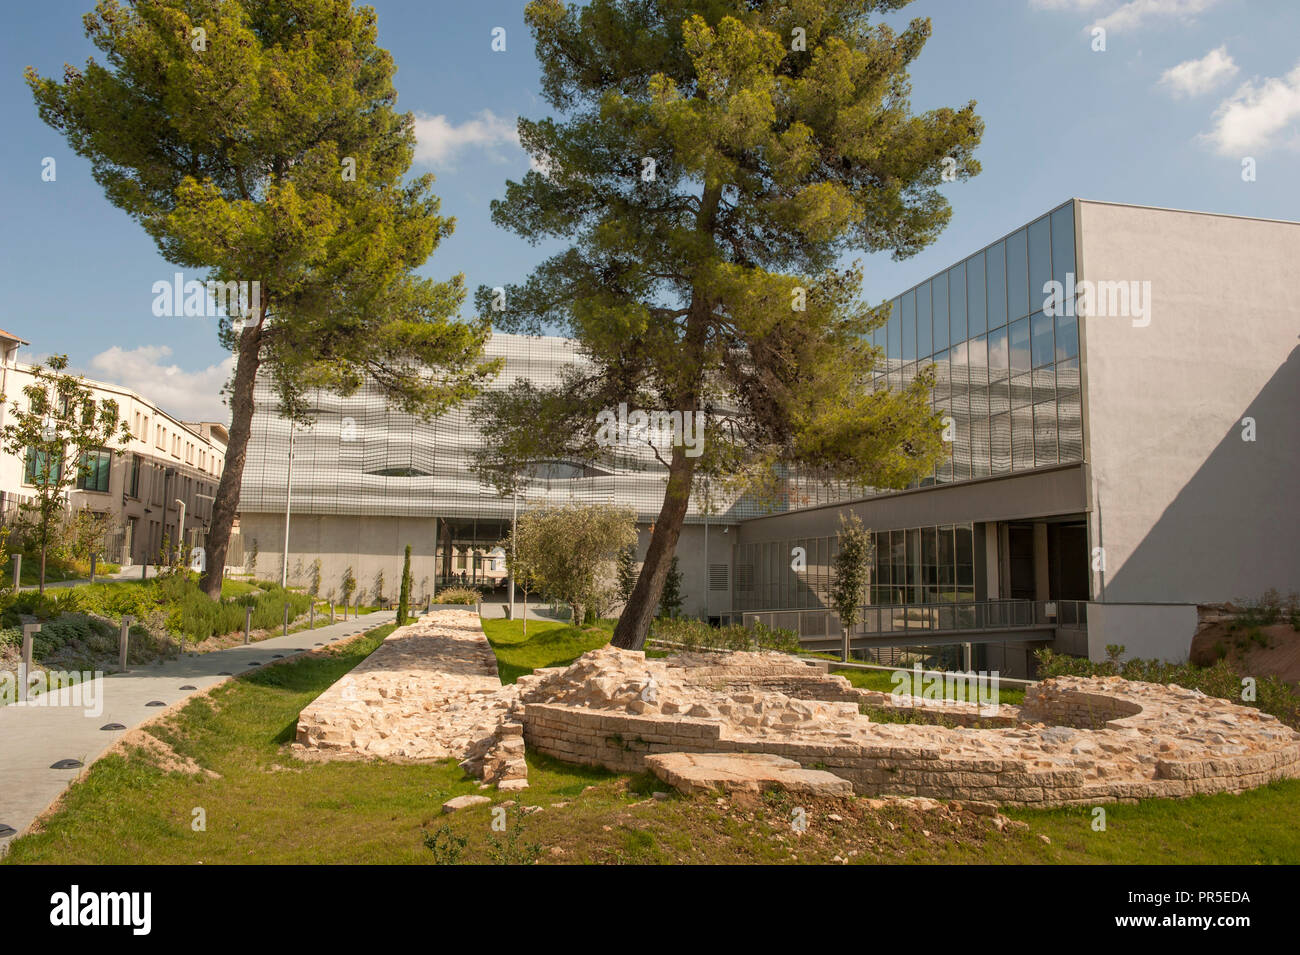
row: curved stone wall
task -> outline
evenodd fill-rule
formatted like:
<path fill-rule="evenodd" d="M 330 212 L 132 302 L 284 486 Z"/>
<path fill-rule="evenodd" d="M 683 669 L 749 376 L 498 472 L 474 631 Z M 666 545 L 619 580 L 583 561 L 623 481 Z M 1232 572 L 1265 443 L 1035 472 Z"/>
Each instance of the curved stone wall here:
<path fill-rule="evenodd" d="M 681 657 L 647 661 L 643 654 L 606 648 L 586 654 L 568 668 L 544 671 L 519 680 L 519 700 L 526 746 L 561 759 L 623 771 L 643 771 L 647 754 L 671 752 L 753 752 L 783 756 L 846 778 L 860 795 L 910 795 L 1047 807 L 1246 790 L 1276 779 L 1300 776 L 1300 734 L 1265 713 L 1180 687 L 1106 679 L 1063 677 L 1045 681 L 1028 692 L 1023 708 L 1002 707 L 998 718 L 1015 724 L 991 729 L 874 722 L 859 713 L 857 701 L 881 696 L 856 690 L 841 678 L 821 674 L 809 679 L 806 665 L 778 654 L 729 654 L 726 660 Z M 921 709 L 946 717 L 954 708 L 940 705 Z"/>

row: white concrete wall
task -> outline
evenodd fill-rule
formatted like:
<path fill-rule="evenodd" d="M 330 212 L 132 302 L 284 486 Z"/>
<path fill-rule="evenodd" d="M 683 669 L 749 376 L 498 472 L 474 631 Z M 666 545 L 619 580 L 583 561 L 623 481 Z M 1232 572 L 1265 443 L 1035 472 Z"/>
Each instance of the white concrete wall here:
<path fill-rule="evenodd" d="M 1284 592 L 1300 588 L 1300 524 L 1295 503 L 1300 447 L 1296 400 L 1300 392 L 1300 290 L 1300 224 L 1082 202 L 1078 203 L 1082 279 L 1151 282 L 1150 324 L 1135 328 L 1131 318 L 1088 317 L 1083 320 L 1086 429 L 1094 498 L 1091 528 L 1093 547 L 1101 537 L 1106 557 L 1105 601 L 1214 602 L 1258 595 L 1271 586 Z M 1258 440 L 1246 443 L 1241 437 L 1245 415 L 1255 418 Z M 1094 573 L 1092 593 L 1101 596 L 1102 574 Z"/>
<path fill-rule="evenodd" d="M 1147 659 L 1154 658 L 1173 663 L 1182 663 L 1188 660 L 1191 642 L 1197 628 L 1198 618 L 1196 605 L 1095 603 L 1088 604 L 1088 658 L 1097 663 L 1107 659 L 1106 645 L 1121 645 L 1126 649 L 1122 659 L 1138 658 Z"/>

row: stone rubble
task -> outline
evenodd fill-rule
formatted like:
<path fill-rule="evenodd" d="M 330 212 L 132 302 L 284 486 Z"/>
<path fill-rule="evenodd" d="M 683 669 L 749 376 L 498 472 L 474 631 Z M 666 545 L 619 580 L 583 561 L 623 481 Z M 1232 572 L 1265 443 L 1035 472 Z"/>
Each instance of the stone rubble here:
<path fill-rule="evenodd" d="M 1300 734 L 1266 713 L 1179 687 L 1106 679 L 1058 677 L 1031 687 L 1022 707 L 1002 706 L 992 715 L 975 707 L 923 701 L 903 708 L 893 695 L 854 688 L 844 679 L 789 655 L 773 653 L 685 653 L 661 659 L 608 647 L 586 653 L 569 666 L 541 669 L 503 688 L 476 613 L 446 608 L 395 632 L 366 660 L 301 713 L 294 750 L 305 758 L 380 758 L 411 762 L 455 758 L 466 771 L 505 791 L 526 788 L 525 748 L 571 762 L 636 773 L 661 767 L 688 789 L 703 785 L 709 767 L 724 767 L 708 785 L 738 787 L 746 765 L 759 777 L 820 770 L 862 796 L 957 800 L 983 814 L 1000 805 L 1048 806 L 1120 801 L 1249 789 L 1279 778 L 1300 776 Z M 872 722 L 859 705 L 909 711 L 958 724 Z"/>
<path fill-rule="evenodd" d="M 501 686 L 495 656 L 483 633 L 476 612 L 452 608 L 437 610 L 390 634 L 379 648 L 300 713 L 293 751 L 304 759 L 356 759 L 379 758 L 402 762 L 423 762 L 453 758 L 464 761 L 473 774 L 509 790 L 527 786 L 522 725 L 511 716 L 515 688 Z"/>

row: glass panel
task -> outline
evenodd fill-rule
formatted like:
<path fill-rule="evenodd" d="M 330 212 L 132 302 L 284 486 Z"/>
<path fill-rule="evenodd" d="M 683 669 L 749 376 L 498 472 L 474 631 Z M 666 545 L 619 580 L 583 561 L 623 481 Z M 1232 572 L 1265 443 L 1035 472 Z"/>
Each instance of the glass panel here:
<path fill-rule="evenodd" d="M 946 587 L 946 591 L 940 599 L 947 600 L 953 600 L 952 587 L 957 583 L 957 546 L 953 539 L 953 526 L 949 524 L 939 525 L 939 582 L 941 587 Z"/>
<path fill-rule="evenodd" d="M 888 358 L 893 360 L 888 367 L 896 367 L 896 361 L 902 358 L 902 345 L 900 325 L 900 299 L 894 299 L 891 303 L 890 316 L 886 327 L 887 335 L 886 345 Z"/>
<path fill-rule="evenodd" d="M 972 524 L 960 524 L 955 527 L 957 583 L 959 587 L 966 587 L 973 586 L 974 578 L 973 553 L 973 537 Z"/>
<path fill-rule="evenodd" d="M 1012 423 L 1011 433 L 1012 439 L 1012 471 L 1027 470 L 1034 466 L 1034 429 L 1032 408 L 1028 405 L 1018 408 L 1014 407 L 1015 394 L 1013 389 L 1013 408 L 1011 413 Z"/>
<path fill-rule="evenodd" d="M 1032 389 L 1030 375 L 1026 374 L 1011 378 L 1010 395 L 1010 403 L 1012 409 L 1020 408 L 1032 403 Z"/>
<path fill-rule="evenodd" d="M 988 362 L 991 381 L 1007 376 L 1009 368 L 1008 341 L 1008 329 L 1004 326 L 988 334 Z"/>
<path fill-rule="evenodd" d="M 1036 310 L 1042 307 L 1048 293 L 1044 288 L 1052 279 L 1049 219 L 1044 217 L 1029 226 L 1028 233 L 1029 293 L 1031 309 Z"/>
<path fill-rule="evenodd" d="M 1042 312 L 1037 312 L 1031 318 L 1032 358 L 1033 367 L 1037 368 L 1053 363 L 1055 359 L 1054 348 L 1053 319 Z"/>
<path fill-rule="evenodd" d="M 1073 316 L 1057 315 L 1055 320 L 1056 328 L 1056 361 L 1061 361 L 1076 358 L 1078 354 L 1077 319 Z"/>
<path fill-rule="evenodd" d="M 940 599 L 938 591 L 938 527 L 921 528 L 921 534 L 923 581 L 924 587 L 922 596 L 925 603 L 931 603 L 936 602 Z"/>
<path fill-rule="evenodd" d="M 947 400 L 951 393 L 951 387 L 950 368 L 948 360 L 948 353 L 946 350 L 933 358 L 935 377 L 934 398 L 936 403 Z"/>
<path fill-rule="evenodd" d="M 1061 462 L 1082 461 L 1083 453 L 1081 410 L 1077 361 L 1058 364 L 1057 369 L 1058 393 L 1058 425 L 1059 457 Z"/>
<path fill-rule="evenodd" d="M 915 360 L 917 356 L 916 349 L 916 300 L 915 291 L 909 291 L 902 296 L 902 357 L 904 361 Z"/>
<path fill-rule="evenodd" d="M 1009 340 L 1009 361 L 1011 372 L 1013 376 L 1030 370 L 1031 364 L 1029 319 L 1020 319 L 1010 325 Z"/>
<path fill-rule="evenodd" d="M 1034 423 L 1035 465 L 1039 466 L 1058 463 L 1057 449 L 1056 418 L 1056 408 L 1055 401 L 1034 405 Z"/>
<path fill-rule="evenodd" d="M 988 376 L 986 342 L 984 336 L 972 339 L 968 342 L 970 411 L 972 415 L 988 415 L 987 398 Z"/>
<path fill-rule="evenodd" d="M 917 289 L 916 299 L 917 321 L 917 358 L 924 359 L 933 354 L 931 293 L 931 282 L 926 282 Z"/>
<path fill-rule="evenodd" d="M 968 334 L 972 336 L 984 333 L 987 329 L 986 285 L 984 256 L 981 252 L 967 261 L 968 313 Z"/>
<path fill-rule="evenodd" d="M 984 477 L 990 474 L 990 445 L 989 422 L 986 416 L 973 414 L 971 420 L 972 450 L 972 477 Z"/>
<path fill-rule="evenodd" d="M 940 275 L 931 282 L 931 288 L 934 332 L 933 339 L 936 350 L 944 349 L 949 342 L 949 291 L 946 275 Z"/>
<path fill-rule="evenodd" d="M 956 436 L 953 445 L 953 480 L 964 480 L 970 478 L 970 440 L 969 417 L 964 413 L 953 411 Z"/>
<path fill-rule="evenodd" d="M 1005 377 L 990 383 L 989 398 L 989 408 L 990 414 L 1000 414 L 1009 411 L 1010 405 L 1009 397 L 1010 391 L 1009 380 Z"/>
<path fill-rule="evenodd" d="M 990 439 L 992 463 L 992 473 L 1001 474 L 1009 472 L 1011 463 L 1011 423 L 1009 414 L 997 414 L 990 419 Z"/>
<path fill-rule="evenodd" d="M 890 603 L 897 604 L 905 602 L 907 576 L 906 570 L 904 530 L 895 530 L 890 532 L 891 539 L 892 591 Z"/>
<path fill-rule="evenodd" d="M 1005 240 L 1006 251 L 1007 291 L 1009 320 L 1013 320 L 1029 315 L 1029 288 L 1026 232 L 1022 229 Z"/>
<path fill-rule="evenodd" d="M 988 328 L 993 329 L 1005 324 L 1007 320 L 1005 259 L 1005 245 L 999 242 L 989 248 L 986 253 L 987 291 L 987 304 Z"/>
<path fill-rule="evenodd" d="M 964 262 L 949 270 L 950 342 L 955 344 L 967 338 L 966 298 L 966 268 Z"/>
<path fill-rule="evenodd" d="M 1076 274 L 1075 263 L 1073 205 L 1072 201 L 1051 214 L 1051 241 L 1054 279 L 1061 283 L 1064 288 L 1067 284 L 1066 279 L 1068 273 Z"/>

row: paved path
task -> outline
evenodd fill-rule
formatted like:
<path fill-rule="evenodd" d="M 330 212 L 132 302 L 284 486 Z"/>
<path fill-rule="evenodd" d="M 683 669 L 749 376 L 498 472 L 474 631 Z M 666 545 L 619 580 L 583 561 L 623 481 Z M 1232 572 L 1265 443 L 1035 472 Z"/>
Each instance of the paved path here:
<path fill-rule="evenodd" d="M 82 768 L 52 769 L 51 765 L 62 759 L 77 759 L 87 767 L 126 732 L 162 712 L 164 708 L 145 705 L 160 700 L 169 707 L 232 676 L 271 662 L 277 654 L 284 658 L 394 621 L 394 611 L 379 611 L 332 625 L 202 654 L 187 654 L 181 658 L 95 679 L 90 699 L 102 706 L 102 712 L 92 716 L 95 706 L 86 707 L 78 689 L 60 691 L 61 702 L 78 705 L 0 706 L 0 834 L 9 827 L 21 834 L 78 776 Z M 15 832 L 0 837 L 0 854 L 4 854 Z M 107 731 L 100 728 L 110 724 L 121 724 L 124 729 Z"/>

